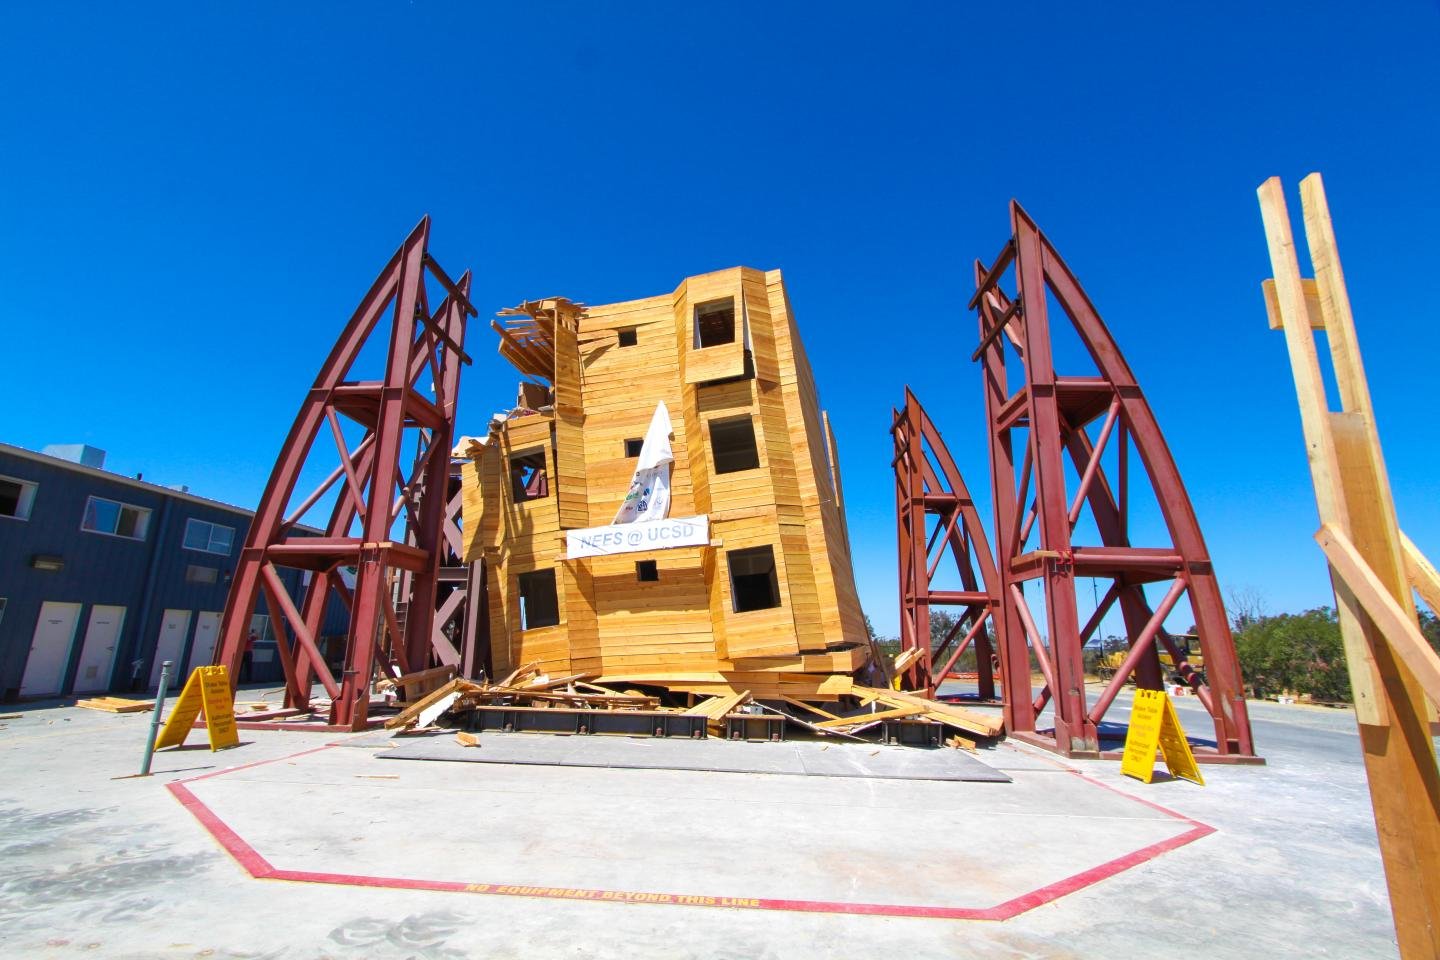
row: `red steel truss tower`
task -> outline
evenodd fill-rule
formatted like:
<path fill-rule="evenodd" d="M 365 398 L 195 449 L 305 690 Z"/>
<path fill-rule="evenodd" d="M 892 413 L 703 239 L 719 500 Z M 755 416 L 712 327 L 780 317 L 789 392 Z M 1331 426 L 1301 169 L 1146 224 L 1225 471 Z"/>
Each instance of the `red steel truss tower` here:
<path fill-rule="evenodd" d="M 1154 415 L 1117 344 L 1069 268 L 1023 209 L 1011 202 L 1011 235 L 990 267 L 975 263 L 976 291 L 968 306 L 978 311 L 980 341 L 971 358 L 981 361 L 989 435 L 1000 607 L 997 628 L 1007 668 L 1003 676 L 1009 734 L 1073 756 L 1097 756 L 1101 751 L 1099 726 L 1127 678 L 1133 675 L 1141 688 L 1160 689 L 1165 681 L 1158 649 L 1168 650 L 1174 670 L 1194 691 L 1213 719 L 1216 748 L 1196 751 L 1200 760 L 1256 760 L 1236 655 L 1222 599 L 1194 510 Z M 1129 649 L 1120 668 L 1094 704 L 1085 693 L 1083 648 L 1111 608 L 1118 605 Z M 1152 495 L 1170 542 L 1146 547 L 1132 544 L 1131 521 L 1136 496 Z M 1192 666 L 1185 648 L 1164 627 L 1166 617 L 1187 594 L 1203 659 L 1203 674 Z M 1096 610 L 1082 624 L 1077 601 L 1077 577 L 1111 581 Z M 1054 705 L 1054 733 L 1036 731 L 1036 717 L 1048 702 Z M 1056 372 L 1056 362 L 1083 364 L 1086 354 L 1093 373 L 1075 376 Z M 1045 680 L 1038 694 L 1031 688 L 1029 658 L 1032 653 Z M 1143 588 L 1157 584 L 1161 598 L 1153 608 Z M 1002 289 L 1005 276 L 1013 274 L 1013 294 Z M 1072 349 L 1056 349 L 1063 333 Z"/>
<path fill-rule="evenodd" d="M 995 697 L 995 676 L 990 635 L 985 626 L 999 605 L 998 577 L 984 526 L 964 481 L 938 430 L 908 387 L 902 411 L 892 411 L 899 548 L 902 656 L 914 648 L 919 650 L 902 674 L 906 689 L 933 692 L 951 673 L 964 650 L 975 645 L 980 699 Z M 932 648 L 930 610 L 937 605 L 963 608 L 950 631 Z M 948 552 L 959 578 L 960 590 L 934 589 L 934 582 Z M 1001 648 L 1002 676 L 1007 652 Z"/>
<path fill-rule="evenodd" d="M 366 727 L 370 685 L 376 663 L 407 673 L 428 667 L 433 651 L 442 663 L 458 659 L 455 651 L 436 644 L 436 594 L 444 554 L 455 412 L 467 316 L 477 315 L 468 298 L 470 273 L 453 282 L 427 251 L 431 220 L 423 218 L 390 260 L 347 323 L 304 400 L 264 492 L 239 559 L 224 613 L 216 662 L 229 666 L 233 684 L 245 651 L 250 613 L 262 596 L 269 611 L 286 680 L 286 707 L 309 708 L 311 685 L 317 679 L 331 699 L 330 723 L 357 731 Z M 341 676 L 334 676 L 317 641 L 327 602 L 333 594 L 351 611 Z M 300 476 L 312 459 L 320 433 L 328 433 L 339 462 L 318 487 L 292 506 Z M 338 482 L 339 486 L 322 535 L 308 535 L 297 526 Z M 385 350 L 381 379 L 354 379 L 362 352 L 371 341 Z M 311 572 L 298 604 L 276 573 L 281 565 Z M 427 291 L 427 273 L 444 295 L 432 312 Z M 346 571 L 353 570 L 353 590 L 346 584 Z M 351 424 L 348 442 L 340 418 Z"/>

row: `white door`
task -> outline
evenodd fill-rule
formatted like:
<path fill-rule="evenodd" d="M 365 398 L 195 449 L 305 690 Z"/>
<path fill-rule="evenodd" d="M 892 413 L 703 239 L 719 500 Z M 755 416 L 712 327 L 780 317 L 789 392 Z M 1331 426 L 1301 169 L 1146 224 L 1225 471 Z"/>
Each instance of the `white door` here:
<path fill-rule="evenodd" d="M 198 614 L 193 644 L 186 675 L 197 667 L 211 665 L 218 637 L 218 629 L 221 616 L 221 612 L 209 612 L 203 611 Z"/>
<path fill-rule="evenodd" d="M 63 684 L 64 674 L 77 627 L 82 604 L 47 602 L 43 603 L 35 629 L 22 680 L 20 696 L 48 696 L 58 694 Z"/>
<path fill-rule="evenodd" d="M 80 693 L 103 691 L 109 688 L 116 652 L 117 643 L 126 611 L 125 606 L 94 605 L 87 624 L 73 691 Z"/>
<path fill-rule="evenodd" d="M 189 610 L 165 609 L 164 615 L 159 635 L 149 683 L 150 688 L 158 688 L 163 661 L 169 660 L 173 663 L 170 683 L 171 689 L 176 689 L 184 676 L 179 659 L 187 636 L 191 614 Z"/>

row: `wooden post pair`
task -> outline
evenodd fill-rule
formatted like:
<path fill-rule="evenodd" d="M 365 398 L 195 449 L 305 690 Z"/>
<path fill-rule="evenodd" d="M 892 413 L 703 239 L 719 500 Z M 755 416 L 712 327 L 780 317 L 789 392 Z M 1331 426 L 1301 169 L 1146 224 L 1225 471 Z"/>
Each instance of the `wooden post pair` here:
<path fill-rule="evenodd" d="M 1402 958 L 1440 958 L 1440 777 L 1429 725 L 1440 697 L 1440 659 L 1419 631 L 1412 588 L 1440 614 L 1440 576 L 1398 526 L 1321 176 L 1313 173 L 1301 182 L 1303 216 L 1314 278 L 1302 278 L 1280 179 L 1270 178 L 1257 190 L 1275 278 L 1262 282 L 1271 326 L 1285 332 L 1321 523 L 1316 539 L 1329 561 L 1379 839 Z M 1329 409 L 1313 331 L 1326 331 L 1341 409 Z"/>

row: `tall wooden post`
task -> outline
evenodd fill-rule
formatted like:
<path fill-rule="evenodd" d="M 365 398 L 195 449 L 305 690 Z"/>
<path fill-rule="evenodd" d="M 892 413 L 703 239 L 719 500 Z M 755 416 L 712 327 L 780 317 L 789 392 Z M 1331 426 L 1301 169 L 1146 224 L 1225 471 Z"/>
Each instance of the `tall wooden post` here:
<path fill-rule="evenodd" d="M 1419 633 L 1411 587 L 1428 565 L 1399 530 L 1320 174 L 1311 174 L 1300 184 L 1305 226 L 1315 278 L 1302 279 L 1280 179 L 1270 178 L 1257 190 L 1275 277 L 1263 284 L 1272 327 L 1284 329 L 1322 527 L 1316 537 L 1329 560 L 1380 845 L 1402 958 L 1440 958 L 1440 772 L 1430 735 L 1427 696 L 1440 701 L 1440 660 Z M 1326 331 L 1342 410 L 1330 411 L 1312 330 Z"/>

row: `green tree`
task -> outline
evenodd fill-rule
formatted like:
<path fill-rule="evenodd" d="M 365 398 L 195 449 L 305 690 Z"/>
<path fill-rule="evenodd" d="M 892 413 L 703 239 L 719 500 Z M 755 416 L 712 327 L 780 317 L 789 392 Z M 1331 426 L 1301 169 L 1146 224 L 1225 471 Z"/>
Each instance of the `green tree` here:
<path fill-rule="evenodd" d="M 1349 702 L 1352 696 L 1338 621 L 1333 608 L 1319 607 L 1302 613 L 1260 617 L 1245 625 L 1235 636 L 1237 653 L 1244 678 L 1256 696 L 1268 696 L 1287 691 L 1309 695 L 1317 700 Z"/>
<path fill-rule="evenodd" d="M 1436 651 L 1440 654 L 1440 618 L 1428 611 L 1421 609 L 1418 614 L 1420 628 L 1422 633 Z"/>

